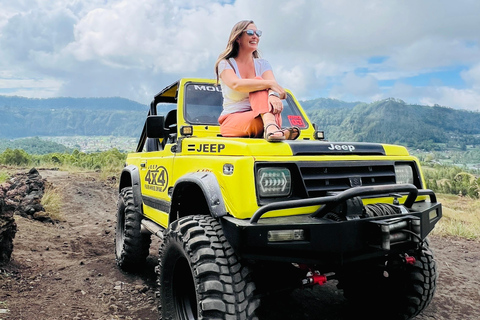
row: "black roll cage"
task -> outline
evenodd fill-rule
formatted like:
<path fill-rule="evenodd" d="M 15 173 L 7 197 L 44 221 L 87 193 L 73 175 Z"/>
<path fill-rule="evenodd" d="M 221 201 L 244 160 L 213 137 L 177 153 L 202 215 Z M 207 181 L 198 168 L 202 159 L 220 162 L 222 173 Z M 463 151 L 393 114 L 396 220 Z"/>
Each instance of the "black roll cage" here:
<path fill-rule="evenodd" d="M 160 103 L 177 103 L 178 91 L 179 86 L 180 82 L 178 81 L 168 86 L 156 95 L 150 104 L 150 108 L 147 117 L 151 115 L 157 115 L 157 105 Z M 137 145 L 136 152 L 141 152 L 143 149 L 147 139 L 147 130 L 146 121 L 145 121 L 139 141 Z"/>

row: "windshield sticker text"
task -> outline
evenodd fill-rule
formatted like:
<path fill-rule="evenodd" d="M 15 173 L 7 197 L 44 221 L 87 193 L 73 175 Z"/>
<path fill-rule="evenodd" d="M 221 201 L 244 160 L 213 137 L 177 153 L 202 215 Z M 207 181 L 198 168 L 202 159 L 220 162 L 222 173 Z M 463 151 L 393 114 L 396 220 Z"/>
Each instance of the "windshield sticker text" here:
<path fill-rule="evenodd" d="M 295 126 L 301 128 L 305 128 L 306 126 L 304 121 L 302 117 L 301 116 L 293 115 L 288 115 L 288 119 L 291 126 Z"/>
<path fill-rule="evenodd" d="M 220 86 L 206 85 L 194 85 L 194 90 L 199 91 L 206 91 L 215 92 L 213 91 L 221 92 L 221 88 Z"/>

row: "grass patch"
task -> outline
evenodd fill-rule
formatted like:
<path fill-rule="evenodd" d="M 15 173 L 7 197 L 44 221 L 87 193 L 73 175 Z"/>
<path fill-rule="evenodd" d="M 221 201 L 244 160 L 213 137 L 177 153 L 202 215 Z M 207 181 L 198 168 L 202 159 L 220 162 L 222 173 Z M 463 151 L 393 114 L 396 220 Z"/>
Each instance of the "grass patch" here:
<path fill-rule="evenodd" d="M 434 229 L 433 234 L 444 236 L 450 236 L 473 240 L 480 240 L 480 200 L 467 197 L 461 197 L 453 195 L 441 194 L 436 196 L 442 204 L 443 216 Z"/>
<path fill-rule="evenodd" d="M 50 184 L 47 183 L 45 186 L 44 194 L 42 198 L 41 203 L 45 209 L 45 215 L 54 221 L 65 221 L 64 217 L 61 211 L 62 197 L 59 191 Z"/>
<path fill-rule="evenodd" d="M 10 174 L 9 176 L 8 172 L 4 171 L 0 171 L 0 183 L 4 183 L 5 182 L 9 179 L 10 179 Z"/>
<path fill-rule="evenodd" d="M 105 181 L 111 181 L 112 177 L 119 178 L 121 173 L 124 166 L 122 165 L 120 166 L 116 164 L 112 164 L 104 167 L 101 169 L 99 177 L 100 177 L 100 180 Z"/>

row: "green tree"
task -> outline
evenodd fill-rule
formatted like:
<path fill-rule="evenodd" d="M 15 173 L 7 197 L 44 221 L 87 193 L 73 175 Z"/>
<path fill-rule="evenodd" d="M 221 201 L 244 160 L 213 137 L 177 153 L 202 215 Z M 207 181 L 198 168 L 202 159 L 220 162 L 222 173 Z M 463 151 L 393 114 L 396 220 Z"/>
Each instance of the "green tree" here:
<path fill-rule="evenodd" d="M 456 182 L 456 186 L 458 190 L 462 195 L 469 196 L 474 198 L 478 198 L 479 196 L 479 190 L 478 179 L 473 174 L 465 172 L 460 172 L 455 176 L 454 181 Z"/>
<path fill-rule="evenodd" d="M 24 150 L 18 149 L 11 149 L 7 148 L 1 155 L 0 153 L 0 163 L 8 165 L 25 165 L 30 164 L 32 160 L 30 155 L 27 154 Z"/>

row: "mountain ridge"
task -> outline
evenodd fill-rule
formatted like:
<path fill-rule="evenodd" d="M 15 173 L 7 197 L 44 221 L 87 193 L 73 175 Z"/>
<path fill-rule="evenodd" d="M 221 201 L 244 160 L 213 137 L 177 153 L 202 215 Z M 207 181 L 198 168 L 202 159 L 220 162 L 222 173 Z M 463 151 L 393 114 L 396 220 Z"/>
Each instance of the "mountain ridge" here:
<path fill-rule="evenodd" d="M 442 145 L 464 148 L 468 145 L 480 145 L 480 112 L 455 109 L 441 106 L 427 106 L 408 104 L 399 99 L 390 98 L 369 103 L 361 102 L 349 102 L 328 98 L 299 101 L 313 123 L 316 123 L 318 128 L 325 131 L 328 140 L 347 141 L 357 141 L 399 144 L 415 148 L 430 150 Z M 149 107 L 128 99 L 116 97 L 108 98 L 58 98 L 36 99 L 18 97 L 0 96 L 0 138 L 9 139 L 40 136 L 71 136 L 75 135 L 90 136 L 114 136 L 139 137 Z"/>

